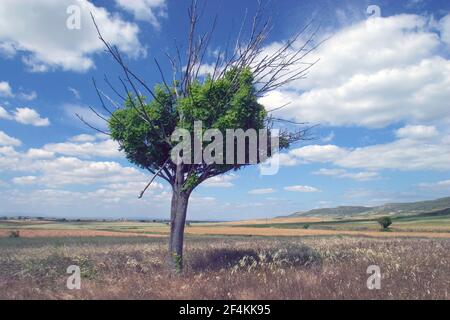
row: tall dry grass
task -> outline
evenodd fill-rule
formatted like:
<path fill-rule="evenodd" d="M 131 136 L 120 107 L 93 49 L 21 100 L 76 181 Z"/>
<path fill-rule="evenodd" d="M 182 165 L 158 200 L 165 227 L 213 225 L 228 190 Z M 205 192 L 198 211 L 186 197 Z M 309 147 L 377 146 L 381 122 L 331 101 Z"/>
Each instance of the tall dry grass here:
<path fill-rule="evenodd" d="M 410 239 L 316 238 L 297 238 L 277 239 L 250 237 L 246 238 L 188 238 L 186 242 L 185 259 L 185 271 L 178 276 L 168 272 L 165 267 L 166 242 L 159 239 L 106 239 L 53 240 L 8 239 L 8 243 L 0 243 L 0 298 L 5 299 L 449 299 L 450 279 L 450 240 Z M 81 290 L 67 290 L 66 285 L 66 268 L 73 264 L 80 266 L 82 275 Z M 378 265 L 382 269 L 381 290 L 368 290 L 366 283 L 369 276 L 366 272 L 368 265 Z"/>

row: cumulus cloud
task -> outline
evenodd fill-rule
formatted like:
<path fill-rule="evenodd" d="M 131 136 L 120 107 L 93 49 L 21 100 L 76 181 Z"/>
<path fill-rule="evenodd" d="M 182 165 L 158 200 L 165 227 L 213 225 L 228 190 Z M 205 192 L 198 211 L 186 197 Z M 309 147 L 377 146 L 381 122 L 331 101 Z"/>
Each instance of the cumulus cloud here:
<path fill-rule="evenodd" d="M 36 99 L 37 97 L 38 96 L 36 91 L 33 91 L 29 92 L 20 92 L 18 95 L 19 99 L 26 101 L 31 101 Z"/>
<path fill-rule="evenodd" d="M 404 171 L 421 170 L 450 170 L 450 135 L 436 133 L 434 127 L 412 126 L 407 126 L 396 131 L 399 138 L 391 142 L 356 148 L 344 148 L 333 145 L 312 145 L 294 149 L 285 154 L 279 159 L 286 159 L 279 164 L 284 165 L 294 163 L 298 164 L 303 163 L 331 163 L 338 167 L 350 169 L 364 169 L 368 171 L 354 174 L 341 171 L 323 171 L 318 173 L 324 173 L 328 175 L 340 175 L 351 178 L 376 178 L 376 171 L 387 169 Z"/>
<path fill-rule="evenodd" d="M 375 172 L 368 171 L 356 172 L 347 172 L 349 171 L 343 169 L 335 168 L 329 169 L 323 168 L 313 172 L 311 172 L 315 175 L 329 176 L 333 177 L 342 178 L 347 178 L 352 179 L 358 181 L 367 181 L 374 180 L 380 178 L 379 173 Z"/>
<path fill-rule="evenodd" d="M 96 161 L 90 159 L 98 157 L 113 158 L 122 156 L 118 151 L 118 146 L 112 141 L 101 136 L 93 136 L 96 140 L 92 142 L 69 142 L 50 144 L 45 145 L 41 148 L 31 148 L 25 151 L 17 151 L 13 147 L 20 145 L 20 141 L 7 135 L 0 131 L 0 172 L 18 172 L 26 174 L 13 181 L 17 184 L 37 184 L 49 186 L 80 185 L 116 184 L 123 183 L 140 183 L 145 186 L 148 178 L 144 173 L 132 167 L 126 167 L 114 161 Z M 87 136 L 76 136 L 75 140 L 86 140 Z M 22 178 L 32 176 L 37 178 Z"/>
<path fill-rule="evenodd" d="M 75 156 L 83 158 L 99 157 L 114 158 L 118 158 L 124 155 L 119 151 L 119 147 L 118 143 L 110 139 L 106 140 L 98 141 L 94 140 L 86 141 L 88 135 L 74 137 L 77 141 L 72 142 L 54 143 L 44 145 L 43 149 L 46 151 L 63 155 L 70 156 Z"/>
<path fill-rule="evenodd" d="M 400 138 L 422 139 L 427 139 L 435 137 L 439 134 L 438 133 L 437 129 L 433 126 L 415 125 L 408 125 L 402 128 L 401 128 L 396 131 L 396 136 Z"/>
<path fill-rule="evenodd" d="M 307 146 L 291 150 L 289 154 L 303 161 L 308 162 L 327 162 L 336 160 L 342 157 L 346 152 L 345 150 L 341 148 L 334 145 L 309 145 Z"/>
<path fill-rule="evenodd" d="M 285 118 L 337 126 L 360 126 L 377 128 L 404 121 L 417 122 L 428 122 L 449 119 L 448 102 L 450 98 L 450 61 L 437 53 L 445 38 L 445 34 L 440 38 L 438 32 L 433 31 L 430 18 L 416 15 L 397 15 L 384 18 L 374 18 L 354 24 L 339 31 L 317 50 L 310 59 L 321 58 L 320 62 L 314 66 L 307 78 L 292 83 L 283 89 L 275 91 L 260 100 L 267 108 L 285 104 L 287 100 L 292 103 L 274 113 Z"/>
<path fill-rule="evenodd" d="M 36 110 L 27 107 L 17 108 L 12 113 L 0 106 L 0 119 L 14 120 L 22 124 L 37 126 L 47 126 L 51 124 L 48 118 L 42 118 Z"/>
<path fill-rule="evenodd" d="M 259 189 L 254 189 L 249 191 L 248 193 L 251 194 L 255 195 L 268 194 L 274 193 L 277 191 L 273 188 L 263 188 Z"/>
<path fill-rule="evenodd" d="M 441 38 L 446 44 L 450 45 L 450 14 L 448 14 L 440 20 L 439 25 L 441 34 Z"/>
<path fill-rule="evenodd" d="M 150 24 L 159 29 L 160 27 L 159 19 L 162 18 L 167 17 L 167 6 L 165 0 L 115 0 L 116 3 L 120 8 L 133 14 L 134 18 L 137 20 L 149 22 Z"/>
<path fill-rule="evenodd" d="M 12 181 L 14 184 L 25 185 L 30 185 L 35 184 L 37 179 L 39 179 L 35 176 L 23 176 L 21 177 L 16 177 L 12 179 Z"/>
<path fill-rule="evenodd" d="M 308 186 L 299 185 L 296 185 L 292 186 L 288 186 L 284 187 L 285 192 L 286 191 L 295 192 L 309 193 L 320 192 L 320 190 L 314 187 Z"/>
<path fill-rule="evenodd" d="M 79 134 L 81 135 L 74 136 L 69 139 L 69 141 L 74 142 L 92 142 L 96 140 L 97 138 L 96 136 L 87 134 Z"/>
<path fill-rule="evenodd" d="M 32 148 L 31 148 L 27 151 L 26 155 L 28 158 L 35 159 L 40 159 L 53 158 L 55 154 L 54 152 L 47 151 L 42 149 Z"/>
<path fill-rule="evenodd" d="M 229 175 L 224 175 L 212 177 L 208 179 L 203 183 L 200 185 L 205 187 L 222 188 L 229 188 L 234 186 L 235 185 L 231 182 L 237 178 L 238 177 L 234 174 L 227 174 Z"/>
<path fill-rule="evenodd" d="M 4 81 L 0 81 L 0 97 L 11 97 L 13 96 L 12 89 L 9 83 L 10 82 Z"/>
<path fill-rule="evenodd" d="M 0 107 L 0 119 L 6 119 L 11 120 L 13 118 L 7 110 L 1 106 Z"/>
<path fill-rule="evenodd" d="M 39 1 L 27 0 L 20 1 L 10 0 L 3 0 L 0 9 L 0 45 L 4 48 L 0 52 L 5 52 L 10 56 L 18 52 L 22 52 L 22 61 L 30 71 L 41 72 L 57 68 L 73 71 L 82 72 L 86 71 L 94 66 L 93 54 L 103 51 L 103 44 L 99 41 L 90 17 L 90 12 L 94 15 L 97 22 L 105 39 L 128 55 L 135 58 L 145 55 L 145 50 L 140 43 L 138 37 L 139 29 L 136 24 L 124 21 L 119 15 L 111 13 L 107 9 L 94 5 L 91 1 L 81 0 L 43 0 Z M 67 12 L 68 7 L 75 4 L 80 10 L 80 29 L 71 29 L 67 27 L 67 21 L 70 16 Z"/>
<path fill-rule="evenodd" d="M 14 113 L 14 120 L 15 120 L 20 123 L 29 125 L 38 126 L 46 126 L 50 125 L 50 122 L 48 118 L 42 118 L 36 110 L 30 108 L 24 107 L 22 108 L 16 108 L 15 112 Z"/>
<path fill-rule="evenodd" d="M 450 180 L 441 180 L 443 181 L 439 181 L 430 183 L 421 183 L 417 186 L 422 189 L 436 191 L 445 191 L 450 190 Z"/>
<path fill-rule="evenodd" d="M 170 193 L 166 191 L 163 185 L 156 181 L 152 183 L 143 199 L 138 200 L 138 195 L 148 182 L 148 176 L 136 168 L 124 166 L 117 162 L 111 161 L 103 161 L 85 160 L 74 157 L 58 156 L 58 154 L 41 149 L 32 148 L 25 151 L 16 151 L 13 146 L 0 146 L 0 175 L 5 172 L 12 176 L 10 188 L 0 193 L 0 201 L 3 209 L 13 208 L 17 211 L 33 212 L 28 209 L 51 214 L 64 215 L 74 214 L 78 216 L 93 214 L 94 216 L 110 214 L 113 210 L 116 215 L 122 216 L 124 206 L 129 209 L 128 214 L 132 212 L 145 212 L 151 204 L 152 209 L 165 207 L 170 201 Z M 96 138 L 104 142 L 101 136 Z M 23 198 L 27 199 L 25 204 Z M 61 208 L 65 209 L 61 213 Z"/>
<path fill-rule="evenodd" d="M 0 146 L 19 146 L 21 145 L 21 141 L 20 140 L 15 138 L 8 135 L 2 131 L 0 131 Z"/>
<path fill-rule="evenodd" d="M 68 185 L 91 185 L 130 182 L 140 182 L 144 183 L 146 180 L 146 176 L 135 168 L 125 167 L 116 162 L 106 161 L 91 161 L 83 160 L 73 157 L 64 157 L 45 159 L 33 159 L 27 158 L 25 154 L 14 152 L 10 150 L 0 149 L 0 171 L 3 170 L 23 172 L 33 172 L 35 177 L 31 180 L 27 179 L 28 184 L 32 183 L 45 185 L 54 187 Z M 8 152 L 10 153 L 9 158 L 4 154 Z"/>

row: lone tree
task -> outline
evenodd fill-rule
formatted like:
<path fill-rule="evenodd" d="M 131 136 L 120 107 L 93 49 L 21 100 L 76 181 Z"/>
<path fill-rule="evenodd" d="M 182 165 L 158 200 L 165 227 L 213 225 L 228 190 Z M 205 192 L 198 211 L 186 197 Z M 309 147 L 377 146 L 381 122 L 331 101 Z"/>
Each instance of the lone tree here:
<path fill-rule="evenodd" d="M 382 226 L 383 230 L 387 230 L 392 223 L 392 219 L 389 217 L 383 217 L 379 219 L 378 220 L 377 222 Z"/>
<path fill-rule="evenodd" d="M 155 67 L 161 78 L 161 82 L 151 87 L 126 64 L 117 48 L 111 45 L 103 38 L 98 25 L 92 17 L 100 39 L 104 44 L 107 51 L 123 72 L 118 90 L 105 75 L 105 82 L 121 102 L 116 101 L 99 89 L 93 80 L 102 108 L 108 113 L 107 117 L 92 107 L 94 113 L 108 123 L 109 133 L 96 128 L 77 115 L 89 127 L 110 135 L 117 142 L 129 161 L 152 174 L 150 181 L 138 198 L 142 198 L 146 190 L 158 176 L 172 186 L 169 250 L 169 265 L 176 270 L 182 270 L 183 237 L 189 198 L 193 190 L 205 180 L 248 165 L 262 162 L 275 153 L 277 148 L 271 148 L 264 154 L 263 145 L 275 146 L 274 140 L 279 141 L 279 149 L 288 148 L 292 143 L 308 139 L 310 127 L 272 116 L 272 112 L 285 106 L 269 106 L 273 109 L 268 111 L 257 101 L 260 97 L 292 81 L 304 78 L 309 70 L 317 61 L 308 63 L 303 60 L 318 45 L 312 40 L 318 29 L 312 30 L 311 22 L 297 32 L 287 41 L 269 49 L 264 45 L 272 26 L 269 18 L 263 18 L 264 6 L 260 2 L 253 18 L 244 17 L 235 40 L 227 43 L 226 47 L 215 52 L 213 64 L 205 62 L 211 49 L 210 44 L 217 22 L 217 15 L 210 29 L 202 33 L 197 32 L 200 16 L 197 1 L 193 0 L 188 11 L 189 25 L 186 53 L 175 43 L 175 55 L 166 54 L 172 70 L 170 78 L 164 73 L 159 62 L 155 59 Z M 258 137 L 256 162 L 250 160 L 251 156 L 246 147 L 244 163 L 238 161 L 235 155 L 233 163 L 208 163 L 201 159 L 190 163 L 172 161 L 171 152 L 176 144 L 171 138 L 177 129 L 185 129 L 194 140 L 196 134 L 194 122 L 200 120 L 205 128 L 214 128 L 224 135 L 227 129 L 265 129 L 273 133 L 274 124 L 280 122 L 286 126 L 301 125 L 293 130 L 281 129 L 277 135 L 269 134 L 265 138 Z M 234 150 L 214 150 L 212 154 L 226 158 L 228 153 Z M 209 66 L 209 73 L 204 75 L 205 66 Z M 232 146 L 237 147 L 238 141 L 234 140 Z M 208 144 L 202 142 L 203 149 Z M 247 139 L 244 145 L 249 146 Z"/>

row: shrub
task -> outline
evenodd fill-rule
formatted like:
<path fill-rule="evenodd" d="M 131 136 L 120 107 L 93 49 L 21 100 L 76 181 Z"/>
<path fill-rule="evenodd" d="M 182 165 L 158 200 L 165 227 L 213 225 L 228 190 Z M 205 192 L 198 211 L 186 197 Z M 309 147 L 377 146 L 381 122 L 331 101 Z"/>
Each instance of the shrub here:
<path fill-rule="evenodd" d="M 18 238 L 20 237 L 20 233 L 17 229 L 16 231 L 11 231 L 9 235 L 10 238 Z"/>
<path fill-rule="evenodd" d="M 311 224 L 304 224 L 303 227 L 303 229 L 309 229 L 310 225 Z"/>
<path fill-rule="evenodd" d="M 383 230 L 387 230 L 392 223 L 392 219 L 389 217 L 383 217 L 379 219 L 378 220 L 377 222 L 382 226 Z"/>

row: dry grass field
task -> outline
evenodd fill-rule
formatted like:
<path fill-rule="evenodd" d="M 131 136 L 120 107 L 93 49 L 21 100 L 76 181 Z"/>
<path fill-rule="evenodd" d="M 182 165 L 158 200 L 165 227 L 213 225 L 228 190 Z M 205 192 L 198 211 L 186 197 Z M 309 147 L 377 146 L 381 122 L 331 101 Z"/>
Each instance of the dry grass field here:
<path fill-rule="evenodd" d="M 187 237 L 185 257 L 185 272 L 175 275 L 165 270 L 166 240 L 158 238 L 141 238 L 91 237 L 87 238 L 7 238 L 0 241 L 0 299 L 7 299 L 449 299 L 450 281 L 450 241 L 439 239 L 377 239 L 346 237 L 277 238 L 273 237 Z M 72 264 L 80 266 L 82 278 L 80 291 L 66 289 L 66 268 Z M 368 265 L 378 265 L 381 270 L 381 290 L 368 290 L 366 283 L 369 276 L 366 272 Z"/>
<path fill-rule="evenodd" d="M 189 223 L 186 228 L 185 269 L 181 274 L 173 274 L 165 268 L 168 228 L 167 223 L 126 221 L 119 222 L 81 221 L 77 222 L 33 221 L 14 220 L 0 221 L 0 299 L 449 299 L 450 283 L 450 225 L 448 217 L 394 220 L 390 231 L 381 231 L 375 220 L 361 219 L 348 221 L 312 218 L 288 218 L 220 223 Z M 69 290 L 66 286 L 67 277 L 66 268 L 75 264 L 81 268 L 81 290 Z M 371 264 L 381 267 L 381 290 L 368 290 L 367 285 L 367 269 Z M 18 237 L 11 237 L 18 231 Z"/>

